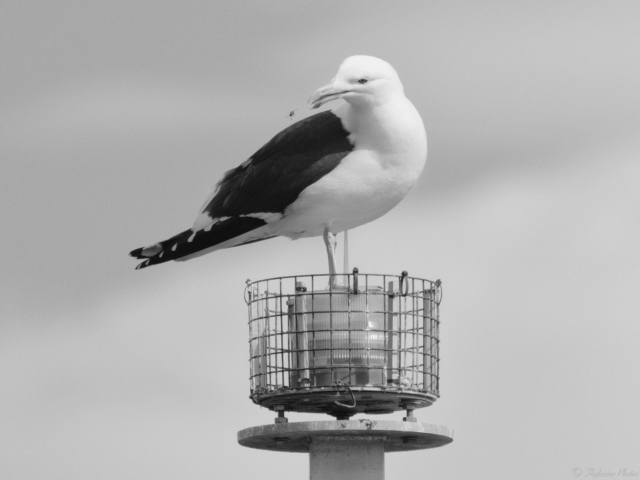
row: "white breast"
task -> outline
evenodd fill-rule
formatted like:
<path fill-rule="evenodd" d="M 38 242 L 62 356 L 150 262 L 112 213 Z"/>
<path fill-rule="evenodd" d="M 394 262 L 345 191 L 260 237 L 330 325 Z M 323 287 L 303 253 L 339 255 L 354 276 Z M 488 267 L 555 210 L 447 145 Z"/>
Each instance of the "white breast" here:
<path fill-rule="evenodd" d="M 321 235 L 326 227 L 330 227 L 333 233 L 353 228 L 379 218 L 398 204 L 416 182 L 424 166 L 426 158 L 426 136 L 421 118 L 413 106 L 406 98 L 402 97 L 405 102 L 395 102 L 384 109 L 380 108 L 365 115 L 361 112 L 355 113 L 348 103 L 333 111 L 341 118 L 346 129 L 351 132 L 350 139 L 355 145 L 355 150 L 345 157 L 333 171 L 303 191 L 296 201 L 285 212 L 285 217 L 274 226 L 279 234 L 295 238 Z"/>

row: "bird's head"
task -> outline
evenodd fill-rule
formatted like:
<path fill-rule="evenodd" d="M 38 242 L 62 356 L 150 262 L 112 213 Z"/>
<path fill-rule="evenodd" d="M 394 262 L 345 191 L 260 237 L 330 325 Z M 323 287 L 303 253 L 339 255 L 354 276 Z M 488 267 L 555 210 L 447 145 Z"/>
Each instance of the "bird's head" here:
<path fill-rule="evenodd" d="M 349 57 L 341 64 L 336 75 L 329 84 L 319 89 L 310 97 L 309 102 L 312 108 L 317 108 L 330 101 L 341 98 L 354 105 L 383 103 L 388 97 L 399 94 L 403 94 L 403 88 L 395 69 L 388 63 L 375 57 L 360 55 Z"/>

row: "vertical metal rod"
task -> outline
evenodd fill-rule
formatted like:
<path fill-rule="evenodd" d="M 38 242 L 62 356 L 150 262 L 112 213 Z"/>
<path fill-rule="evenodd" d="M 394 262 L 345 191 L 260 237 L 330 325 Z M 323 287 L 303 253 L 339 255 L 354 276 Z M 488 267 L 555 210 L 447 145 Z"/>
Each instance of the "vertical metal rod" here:
<path fill-rule="evenodd" d="M 345 280 L 343 284 L 348 285 L 349 260 L 349 256 L 348 235 L 348 230 L 344 230 L 344 236 L 343 267 L 343 271 L 345 275 Z"/>
<path fill-rule="evenodd" d="M 354 346 L 352 338 L 352 334 L 351 317 L 350 313 L 347 313 L 347 324 L 346 341 L 345 345 L 347 358 L 347 379 L 344 383 L 355 384 L 356 381 L 352 382 L 352 375 L 354 374 L 353 363 L 353 355 L 358 351 L 353 349 Z M 349 306 L 350 298 L 349 293 L 350 292 L 346 291 L 347 299 L 347 303 Z M 344 332 L 341 332 L 340 336 L 344 338 Z M 339 322 L 342 323 L 344 328 L 344 321 Z M 343 304 L 340 301 L 339 304 Z"/>
<path fill-rule="evenodd" d="M 309 352 L 310 360 L 310 375 L 313 371 L 313 379 L 309 377 L 311 381 L 310 386 L 316 386 L 318 370 L 316 364 L 316 360 L 318 341 L 316 336 L 317 322 L 315 311 L 316 311 L 315 290 L 315 284 L 314 282 L 315 276 L 311 275 L 310 279 L 311 281 L 311 288 L 309 292 L 309 297 L 311 305 L 311 314 L 310 323 L 307 324 L 312 332 L 311 351 Z"/>
<path fill-rule="evenodd" d="M 415 279 L 411 278 L 411 288 L 410 292 L 411 298 L 412 319 L 411 324 L 411 342 L 412 354 L 411 358 L 412 366 L 412 372 L 411 376 L 412 384 L 417 387 L 418 381 L 418 365 L 419 327 L 419 315 L 417 303 L 418 301 L 415 295 Z"/>
<path fill-rule="evenodd" d="M 400 292 L 398 296 L 399 307 L 398 310 L 398 347 L 397 345 L 398 353 L 398 376 L 406 376 L 406 297 Z"/>
<path fill-rule="evenodd" d="M 278 316 L 280 323 L 280 331 L 278 336 L 280 337 L 280 366 L 281 370 L 280 375 L 281 381 L 280 385 L 284 387 L 288 385 L 285 382 L 285 358 L 284 329 L 283 314 L 284 310 L 283 306 L 282 279 L 279 280 L 278 303 L 279 303 L 278 310 Z"/>
<path fill-rule="evenodd" d="M 271 360 L 269 346 L 270 348 L 270 339 L 269 335 L 270 329 L 269 302 L 268 292 L 267 294 L 265 291 L 263 305 L 264 303 L 263 315 L 265 316 L 264 321 L 264 327 L 261 340 L 264 359 L 262 363 L 263 364 L 264 380 L 264 387 L 268 388 L 271 383 L 271 374 L 269 366 Z M 268 281 L 267 283 L 267 292 L 268 290 Z"/>
<path fill-rule="evenodd" d="M 367 289 L 364 293 L 365 296 L 364 319 L 363 331 L 359 334 L 362 341 L 361 346 L 363 350 L 361 350 L 363 359 L 364 369 L 366 376 L 366 384 L 370 383 L 370 377 L 371 373 L 370 368 L 370 359 L 371 353 L 370 338 L 369 319 L 370 321 L 371 309 L 369 303 L 370 294 L 368 286 L 368 277 L 367 275 L 366 280 Z"/>
<path fill-rule="evenodd" d="M 298 334 L 297 334 L 295 310 L 295 299 L 289 298 L 286 303 L 287 304 L 289 332 L 290 369 L 289 378 L 289 386 L 295 388 L 299 386 L 298 353 L 300 348 L 297 341 Z"/>
<path fill-rule="evenodd" d="M 439 395 L 439 360 L 440 356 L 439 345 L 439 305 L 436 300 L 438 292 L 434 287 L 433 294 L 431 323 L 432 327 L 432 336 L 431 340 L 433 347 L 433 356 L 431 360 L 433 365 L 432 367 L 433 373 L 432 377 L 435 385 L 433 387 L 434 392 Z"/>
<path fill-rule="evenodd" d="M 249 290 L 249 297 L 250 299 L 248 305 L 247 304 L 249 321 L 248 323 L 250 335 L 249 343 L 250 357 L 250 386 L 252 393 L 254 390 L 256 385 L 255 384 L 256 377 L 255 376 L 256 372 L 255 371 L 256 367 L 255 363 L 253 346 L 254 330 L 254 322 L 253 309 L 254 305 L 252 296 L 251 295 L 251 290 Z M 250 285 L 247 286 L 250 288 Z"/>
<path fill-rule="evenodd" d="M 297 355 L 298 379 L 303 378 L 308 378 L 312 381 L 309 370 L 309 357 L 310 353 L 308 343 L 308 338 L 307 333 L 308 329 L 306 301 L 308 296 L 305 293 L 306 288 L 304 282 L 296 282 L 296 299 L 295 304 L 296 316 L 295 324 L 298 350 L 296 354 Z"/>
<path fill-rule="evenodd" d="M 388 284 L 386 301 L 387 303 L 385 319 L 385 339 L 386 363 L 386 384 L 388 385 L 393 382 L 393 334 L 393 281 L 389 281 Z"/>
<path fill-rule="evenodd" d="M 334 356 L 337 355 L 336 344 L 334 333 L 333 316 L 332 291 L 333 290 L 329 289 L 329 330 L 330 363 L 331 379 L 331 383 L 339 379 L 334 368 Z M 339 333 L 338 336 L 339 339 Z"/>
<path fill-rule="evenodd" d="M 266 304 L 267 300 L 266 296 L 261 299 L 258 293 L 257 299 L 258 297 L 257 305 L 260 321 L 258 324 L 259 331 L 258 344 L 258 351 L 260 356 L 259 365 L 259 372 L 260 386 L 264 388 L 267 387 L 269 378 L 268 377 L 267 365 L 268 357 L 267 358 L 268 351 L 267 346 L 268 320 L 265 316 L 268 312 L 265 315 L 265 311 L 268 307 Z"/>
<path fill-rule="evenodd" d="M 430 333 L 431 315 L 431 294 L 432 290 L 425 290 L 423 293 L 423 390 L 428 392 L 429 376 L 431 372 L 431 340 Z"/>

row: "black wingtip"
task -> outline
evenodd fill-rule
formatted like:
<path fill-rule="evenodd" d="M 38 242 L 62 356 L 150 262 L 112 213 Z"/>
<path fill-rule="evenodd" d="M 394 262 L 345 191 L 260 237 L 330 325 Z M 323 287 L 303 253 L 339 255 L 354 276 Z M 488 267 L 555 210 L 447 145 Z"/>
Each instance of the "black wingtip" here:
<path fill-rule="evenodd" d="M 135 269 L 137 270 L 145 268 L 148 266 L 149 266 L 150 260 L 151 259 L 147 259 L 136 266 Z"/>
<path fill-rule="evenodd" d="M 142 252 L 143 248 L 138 248 L 133 250 L 129 253 L 130 256 L 138 259 L 142 259 L 146 257 L 142 256 Z"/>

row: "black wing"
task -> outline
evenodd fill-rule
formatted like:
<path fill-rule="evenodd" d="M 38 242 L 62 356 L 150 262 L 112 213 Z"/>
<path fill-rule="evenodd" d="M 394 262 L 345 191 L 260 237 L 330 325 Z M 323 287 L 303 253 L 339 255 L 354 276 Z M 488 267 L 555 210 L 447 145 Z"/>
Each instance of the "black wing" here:
<path fill-rule="evenodd" d="M 287 206 L 294 202 L 302 191 L 334 169 L 344 157 L 355 148 L 348 140 L 349 133 L 344 129 L 339 118 L 330 112 L 326 111 L 301 120 L 279 133 L 239 167 L 228 172 L 219 183 L 214 197 L 205 205 L 202 214 L 221 219 L 208 230 L 200 230 L 195 233 L 190 229 L 152 246 L 135 249 L 129 254 L 133 257 L 146 260 L 136 267 L 142 268 L 189 256 L 267 224 L 263 219 L 239 216 L 254 213 L 283 213 Z"/>
<path fill-rule="evenodd" d="M 228 217 L 246 214 L 269 212 L 283 212 L 293 202 L 303 190 L 333 170 L 345 156 L 355 148 L 348 138 L 349 133 L 343 127 L 340 119 L 330 111 L 325 111 L 297 122 L 279 133 L 240 166 L 226 173 L 218 185 L 215 195 L 204 207 L 202 212 L 213 218 Z"/>

